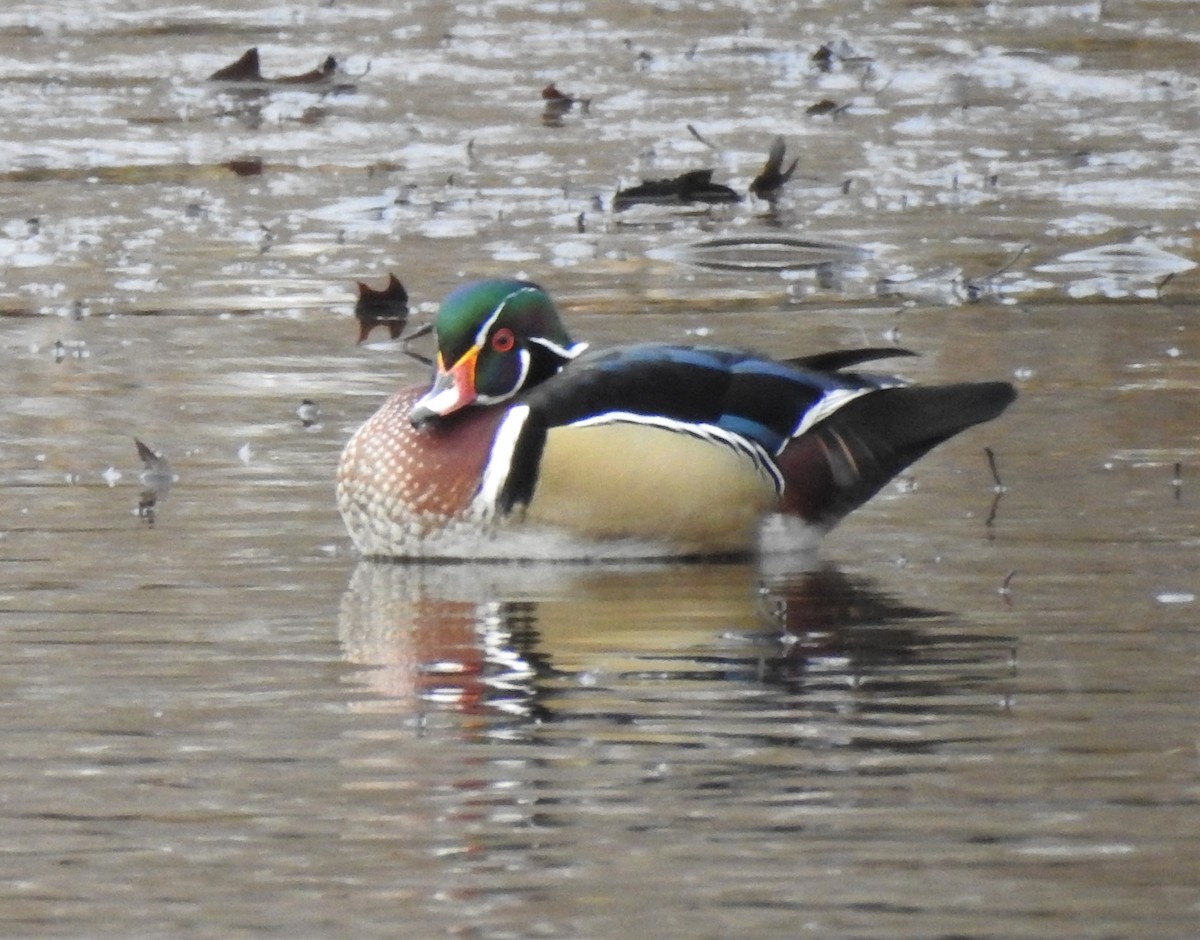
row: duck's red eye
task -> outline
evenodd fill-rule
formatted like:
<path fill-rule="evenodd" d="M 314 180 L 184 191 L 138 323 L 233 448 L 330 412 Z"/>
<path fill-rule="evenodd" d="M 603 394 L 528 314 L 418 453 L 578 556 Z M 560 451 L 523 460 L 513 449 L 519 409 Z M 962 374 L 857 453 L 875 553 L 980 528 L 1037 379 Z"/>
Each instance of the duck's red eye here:
<path fill-rule="evenodd" d="M 502 353 L 506 353 L 512 350 L 515 345 L 515 337 L 511 329 L 504 327 L 496 331 L 493 336 L 491 342 L 492 348 L 497 352 Z"/>

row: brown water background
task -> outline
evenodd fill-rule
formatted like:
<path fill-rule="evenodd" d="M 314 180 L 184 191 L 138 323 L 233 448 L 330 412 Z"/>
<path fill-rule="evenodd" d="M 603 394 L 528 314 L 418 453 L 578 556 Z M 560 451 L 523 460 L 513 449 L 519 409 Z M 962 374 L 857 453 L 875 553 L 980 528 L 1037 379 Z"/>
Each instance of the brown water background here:
<path fill-rule="evenodd" d="M 4 937 L 529 937 L 1180 938 L 1200 936 L 1200 630 L 1197 220 L 1200 215 L 1200 19 L 1191 0 L 1077 2 L 553 3 L 167 3 L 10 0 L 0 11 L 0 926 Z M 464 276 L 521 273 L 557 296 L 576 336 L 600 344 L 643 338 L 733 343 L 786 354 L 895 341 L 923 354 L 899 365 L 918 381 L 1012 378 L 1022 396 L 1006 417 L 942 447 L 832 535 L 819 559 L 718 567 L 374 566 L 357 564 L 333 507 L 332 470 L 346 437 L 398 383 L 421 382 L 425 369 L 385 341 L 355 347 L 354 280 L 381 286 L 391 270 L 409 287 L 419 323 Z M 776 205 L 610 208 L 617 188 L 702 167 L 743 194 L 777 134 L 801 164 Z M 204 79 L 255 44 L 267 76 L 302 73 L 335 54 L 343 81 L 323 90 L 223 89 Z M 147 511 L 134 436 L 166 454 L 176 480 Z M 547 117 L 539 92 L 549 82 L 591 104 Z M 995 493 L 983 447 L 994 450 L 1005 491 Z M 306 397 L 322 409 L 312 428 L 294 413 Z"/>

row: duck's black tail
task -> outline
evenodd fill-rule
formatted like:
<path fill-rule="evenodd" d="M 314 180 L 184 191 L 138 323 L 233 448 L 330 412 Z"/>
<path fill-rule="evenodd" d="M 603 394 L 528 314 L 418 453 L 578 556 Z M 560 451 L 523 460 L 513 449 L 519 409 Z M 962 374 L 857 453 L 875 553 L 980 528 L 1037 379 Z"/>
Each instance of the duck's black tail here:
<path fill-rule="evenodd" d="M 808 522 L 828 528 L 872 497 L 890 480 L 937 445 L 972 426 L 998 417 L 1016 397 L 1015 389 L 1005 381 L 934 386 L 911 386 L 880 389 L 855 398 L 791 443 L 783 451 L 778 460 L 786 482 L 782 511 L 800 516 Z"/>

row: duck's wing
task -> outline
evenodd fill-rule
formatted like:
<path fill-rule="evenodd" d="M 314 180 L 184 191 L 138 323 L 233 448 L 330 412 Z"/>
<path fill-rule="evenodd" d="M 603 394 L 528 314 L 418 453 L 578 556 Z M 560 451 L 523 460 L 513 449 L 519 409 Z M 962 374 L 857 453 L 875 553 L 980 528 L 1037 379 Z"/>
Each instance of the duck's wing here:
<path fill-rule="evenodd" d="M 742 440 L 774 455 L 807 419 L 846 395 L 898 384 L 899 380 L 871 376 L 847 375 L 771 360 L 745 351 L 716 347 L 686 347 L 649 344 L 616 348 L 584 358 L 531 392 L 525 401 L 548 427 L 585 423 L 594 424 L 625 420 L 658 421 L 666 427 L 677 427 L 682 433 L 721 432 Z"/>
<path fill-rule="evenodd" d="M 536 485 L 541 457 L 548 436 L 560 429 L 598 428 L 615 425 L 634 426 L 674 433 L 679 438 L 681 455 L 696 438 L 740 456 L 748 471 L 768 481 L 779 492 L 785 485 L 774 460 L 796 433 L 858 395 L 896 383 L 891 380 L 807 369 L 726 348 L 636 345 L 583 356 L 553 378 L 532 389 L 512 410 L 507 444 L 511 457 L 500 462 L 506 479 L 496 498 L 502 511 L 528 501 Z M 624 459 L 636 461 L 639 454 L 630 452 Z"/>

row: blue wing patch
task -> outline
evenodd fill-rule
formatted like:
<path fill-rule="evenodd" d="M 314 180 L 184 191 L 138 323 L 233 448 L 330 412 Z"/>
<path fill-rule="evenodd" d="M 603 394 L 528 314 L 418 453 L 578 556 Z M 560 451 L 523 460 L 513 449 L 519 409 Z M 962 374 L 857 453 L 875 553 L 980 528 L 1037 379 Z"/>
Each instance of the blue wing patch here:
<path fill-rule="evenodd" d="M 731 364 L 728 368 L 730 372 L 736 375 L 758 375 L 784 379 L 797 385 L 826 390 L 845 387 L 846 383 L 844 379 L 834 374 L 801 370 L 789 364 L 765 359 L 749 358 Z"/>
<path fill-rule="evenodd" d="M 789 437 L 779 433 L 770 427 L 750 418 L 738 415 L 723 414 L 716 423 L 717 427 L 729 433 L 754 442 L 771 454 L 779 453 Z"/>
<path fill-rule="evenodd" d="M 597 367 L 608 372 L 623 371 L 637 366 L 658 363 L 666 363 L 722 371 L 730 371 L 727 356 L 721 356 L 718 349 L 709 350 L 702 347 L 673 347 L 649 345 L 642 345 L 620 348 L 606 352 L 596 362 Z"/>

